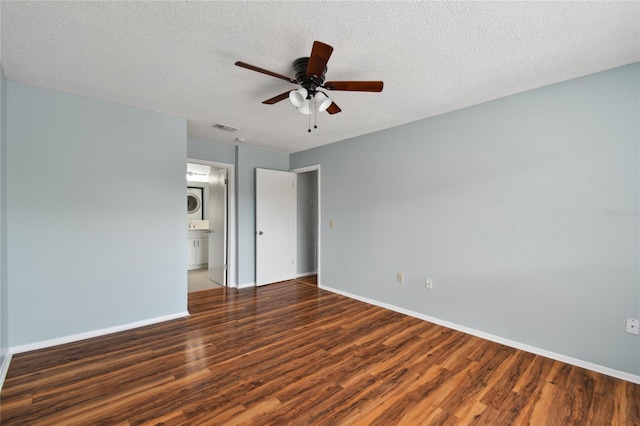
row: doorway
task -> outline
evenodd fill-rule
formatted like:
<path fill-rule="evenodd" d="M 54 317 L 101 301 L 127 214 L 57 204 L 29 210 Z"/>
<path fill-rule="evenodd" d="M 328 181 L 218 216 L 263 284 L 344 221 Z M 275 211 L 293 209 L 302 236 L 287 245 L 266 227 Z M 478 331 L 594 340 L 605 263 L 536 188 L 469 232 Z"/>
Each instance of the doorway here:
<path fill-rule="evenodd" d="M 320 231 L 321 227 L 320 190 L 320 165 L 306 167 L 290 170 L 297 175 L 297 233 L 296 241 L 297 245 L 296 278 L 309 284 L 320 285 Z"/>
<path fill-rule="evenodd" d="M 187 159 L 187 250 L 188 292 L 231 286 L 235 286 L 234 266 L 235 262 L 235 234 L 234 165 L 195 159 Z M 198 204 L 199 197 L 200 210 L 194 207 Z"/>

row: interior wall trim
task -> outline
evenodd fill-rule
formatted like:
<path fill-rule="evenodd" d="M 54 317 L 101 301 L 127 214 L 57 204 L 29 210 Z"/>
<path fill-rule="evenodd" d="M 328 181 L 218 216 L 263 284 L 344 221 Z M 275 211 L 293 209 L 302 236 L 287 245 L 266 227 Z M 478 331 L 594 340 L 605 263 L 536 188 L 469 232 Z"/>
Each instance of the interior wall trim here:
<path fill-rule="evenodd" d="M 237 287 L 238 289 L 254 287 L 256 286 L 255 283 L 256 282 L 251 282 L 247 283 L 243 283 L 243 284 L 238 283 Z"/>
<path fill-rule="evenodd" d="M 16 354 L 51 347 L 97 337 L 141 327 L 190 316 L 189 312 L 184 312 L 163 316 L 107 328 L 86 332 L 65 336 L 58 338 L 52 339 L 11 347 L 9 352 Z"/>
<path fill-rule="evenodd" d="M 321 164 L 315 164 L 313 165 L 290 169 L 289 171 L 297 174 L 302 173 L 317 171 L 317 230 L 316 264 L 317 284 L 320 286 L 322 273 L 321 271 L 322 259 L 321 251 L 322 243 L 322 185 Z M 296 265 L 297 263 L 297 255 L 296 257 Z"/>
<path fill-rule="evenodd" d="M 0 367 L 0 391 L 1 391 L 9 368 L 12 356 L 12 352 L 8 351 L 5 355 L 2 365 Z"/>
<path fill-rule="evenodd" d="M 237 242 L 236 213 L 236 177 L 235 164 L 206 160 L 188 157 L 186 163 L 206 165 L 218 168 L 223 168 L 228 170 L 227 177 L 228 181 L 227 196 L 227 258 L 227 287 L 235 287 L 238 279 L 237 274 L 237 251 L 236 246 Z"/>
<path fill-rule="evenodd" d="M 454 323 L 378 301 L 323 285 L 319 285 L 319 288 L 376 306 L 380 307 L 423 320 L 452 329 L 500 344 L 562 362 L 589 370 L 633 383 L 640 384 L 640 375 L 636 375 L 597 364 L 546 350 L 508 339 Z"/>

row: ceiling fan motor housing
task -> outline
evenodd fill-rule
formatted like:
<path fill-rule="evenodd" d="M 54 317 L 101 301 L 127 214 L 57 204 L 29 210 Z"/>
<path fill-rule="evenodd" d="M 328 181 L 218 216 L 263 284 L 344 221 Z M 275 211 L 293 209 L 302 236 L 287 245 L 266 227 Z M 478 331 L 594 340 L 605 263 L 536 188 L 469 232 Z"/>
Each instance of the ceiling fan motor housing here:
<path fill-rule="evenodd" d="M 294 61 L 294 68 L 296 75 L 296 79 L 308 92 L 308 97 L 311 97 L 316 91 L 318 87 L 322 86 L 325 80 L 325 75 L 327 71 L 327 67 L 325 67 L 323 72 L 321 76 L 306 75 L 308 64 L 310 57 L 301 57 Z"/>

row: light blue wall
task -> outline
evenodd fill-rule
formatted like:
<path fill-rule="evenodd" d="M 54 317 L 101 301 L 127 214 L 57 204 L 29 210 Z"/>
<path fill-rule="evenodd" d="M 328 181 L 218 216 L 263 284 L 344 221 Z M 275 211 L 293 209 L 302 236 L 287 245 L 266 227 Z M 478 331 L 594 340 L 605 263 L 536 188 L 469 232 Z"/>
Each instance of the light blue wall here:
<path fill-rule="evenodd" d="M 317 244 L 318 210 L 317 171 L 297 174 L 297 273 L 302 274 L 316 271 L 315 252 L 315 248 Z M 311 200 L 316 201 L 315 205 L 310 204 Z"/>
<path fill-rule="evenodd" d="M 512 340 L 636 375 L 640 374 L 640 338 L 624 332 L 625 318 L 640 318 L 639 237 L 639 65 L 634 64 L 322 147 L 291 155 L 291 168 L 322 164 L 322 284 Z M 425 291 L 424 280 L 432 277 L 435 289 Z M 396 284 L 396 272 L 404 272 L 404 284 Z M 335 219 L 336 228 L 328 229 L 330 219 Z"/>
<path fill-rule="evenodd" d="M 184 199 L 186 164 L 186 120 L 165 115 L 7 81 L 7 103 L 8 185 L 7 189 L 9 324 L 9 343 L 11 347 L 185 312 L 187 308 L 186 273 L 186 231 L 184 223 Z"/>
<path fill-rule="evenodd" d="M 187 157 L 190 158 L 224 163 L 235 164 L 235 147 L 230 145 L 217 144 L 215 143 L 188 138 L 187 143 Z"/>
<path fill-rule="evenodd" d="M 236 146 L 236 184 L 237 222 L 238 226 L 237 241 L 237 253 L 238 265 L 237 276 L 239 285 L 255 283 L 255 168 L 262 168 L 285 171 L 289 170 L 289 154 L 244 146 Z"/>
<path fill-rule="evenodd" d="M 7 201 L 6 196 L 7 178 L 7 157 L 6 128 L 6 116 L 7 106 L 6 101 L 7 97 L 6 80 L 2 67 L 0 67 L 0 366 L 2 366 L 9 348 L 8 335 L 8 302 L 7 257 Z"/>

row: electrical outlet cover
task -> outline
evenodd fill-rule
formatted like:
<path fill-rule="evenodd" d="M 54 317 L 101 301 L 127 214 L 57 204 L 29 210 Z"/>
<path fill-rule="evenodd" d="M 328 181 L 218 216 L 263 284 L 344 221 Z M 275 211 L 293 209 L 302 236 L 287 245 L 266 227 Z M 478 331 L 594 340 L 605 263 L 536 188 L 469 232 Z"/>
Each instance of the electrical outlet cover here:
<path fill-rule="evenodd" d="M 636 319 L 628 318 L 626 324 L 626 332 L 632 334 L 639 335 L 640 324 L 640 320 Z"/>

